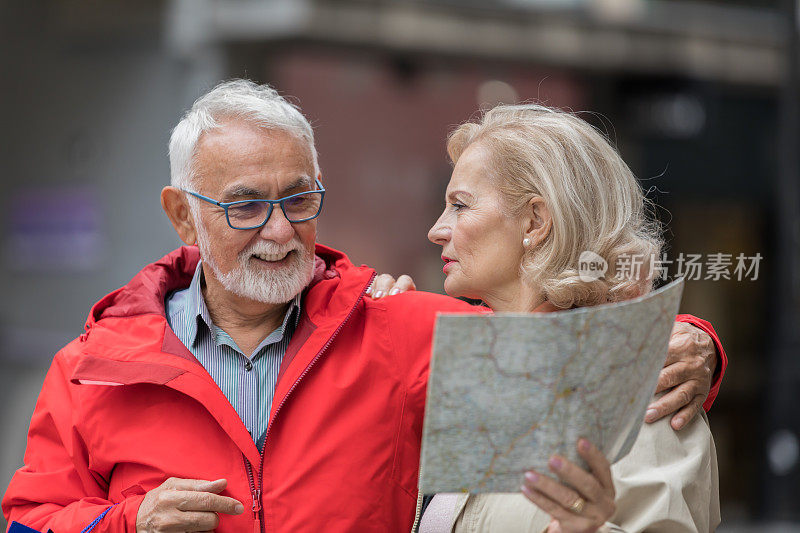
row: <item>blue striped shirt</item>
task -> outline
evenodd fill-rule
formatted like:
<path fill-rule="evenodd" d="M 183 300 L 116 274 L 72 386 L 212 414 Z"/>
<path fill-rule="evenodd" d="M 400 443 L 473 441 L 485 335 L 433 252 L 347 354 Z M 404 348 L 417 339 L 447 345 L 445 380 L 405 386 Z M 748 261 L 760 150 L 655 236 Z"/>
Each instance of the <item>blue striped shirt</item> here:
<path fill-rule="evenodd" d="M 168 323 L 178 337 L 208 372 L 236 411 L 258 447 L 262 448 L 280 365 L 300 316 L 300 294 L 291 302 L 281 326 L 266 337 L 255 350 L 252 358 L 248 358 L 225 331 L 213 324 L 202 294 L 202 262 L 199 262 L 189 288 L 173 292 L 166 300 L 166 315 Z"/>

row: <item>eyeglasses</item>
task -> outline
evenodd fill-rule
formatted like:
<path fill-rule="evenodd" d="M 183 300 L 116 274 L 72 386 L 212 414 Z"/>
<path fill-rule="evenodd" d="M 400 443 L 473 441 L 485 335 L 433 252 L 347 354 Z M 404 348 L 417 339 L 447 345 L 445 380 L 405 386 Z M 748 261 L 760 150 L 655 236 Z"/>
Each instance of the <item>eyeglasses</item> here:
<path fill-rule="evenodd" d="M 268 221 L 272 213 L 275 204 L 279 204 L 287 220 L 293 223 L 304 222 L 318 217 L 321 212 L 325 191 L 318 179 L 314 181 L 318 190 L 302 192 L 276 200 L 261 199 L 221 202 L 186 189 L 180 188 L 185 192 L 195 197 L 224 209 L 229 226 L 234 229 L 255 229 L 264 226 Z"/>

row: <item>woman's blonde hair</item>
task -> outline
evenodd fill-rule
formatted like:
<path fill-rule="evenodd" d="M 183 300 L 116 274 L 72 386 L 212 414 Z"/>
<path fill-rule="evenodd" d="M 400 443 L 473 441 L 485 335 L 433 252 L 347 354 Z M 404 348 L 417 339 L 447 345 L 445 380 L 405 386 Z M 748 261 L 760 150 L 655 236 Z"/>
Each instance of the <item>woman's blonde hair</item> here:
<path fill-rule="evenodd" d="M 663 244 L 658 224 L 649 218 L 642 188 L 618 153 L 599 131 L 573 114 L 541 105 L 499 105 L 484 114 L 479 121 L 463 123 L 448 138 L 447 151 L 454 165 L 468 146 L 477 143 L 490 153 L 489 170 L 498 187 L 502 199 L 512 215 L 522 214 L 534 196 L 543 197 L 552 217 L 552 228 L 546 239 L 526 252 L 521 268 L 525 281 L 539 288 L 547 300 L 558 307 L 589 306 L 638 296 L 652 290 L 654 274 L 653 262 L 658 259 Z M 607 262 L 608 268 L 603 278 L 593 279 L 579 272 L 579 259 L 584 251 L 594 252 Z"/>

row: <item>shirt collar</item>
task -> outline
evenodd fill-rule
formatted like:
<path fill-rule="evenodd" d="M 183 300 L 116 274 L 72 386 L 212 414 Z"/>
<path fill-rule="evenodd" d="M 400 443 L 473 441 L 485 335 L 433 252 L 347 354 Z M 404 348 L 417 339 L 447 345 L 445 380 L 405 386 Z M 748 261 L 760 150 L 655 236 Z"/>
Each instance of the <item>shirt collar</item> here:
<path fill-rule="evenodd" d="M 188 321 L 188 337 L 192 345 L 196 345 L 199 331 L 199 325 L 203 323 L 210 334 L 215 344 L 219 344 L 217 336 L 218 329 L 214 324 L 211 318 L 202 293 L 202 284 L 203 278 L 202 261 L 199 261 L 188 290 L 187 311 L 193 319 Z M 299 293 L 290 303 L 280 328 L 280 339 L 285 335 L 287 326 L 291 320 L 292 331 L 296 328 L 299 322 L 301 309 L 302 293 Z"/>

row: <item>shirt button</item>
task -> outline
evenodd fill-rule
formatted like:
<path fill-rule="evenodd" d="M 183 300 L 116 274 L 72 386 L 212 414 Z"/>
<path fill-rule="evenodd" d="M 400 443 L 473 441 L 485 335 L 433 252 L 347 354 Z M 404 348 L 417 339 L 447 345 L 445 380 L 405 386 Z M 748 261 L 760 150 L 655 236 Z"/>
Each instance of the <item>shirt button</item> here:
<path fill-rule="evenodd" d="M 252 370 L 253 366 L 252 362 L 248 360 L 245 364 L 245 368 L 248 372 Z"/>

